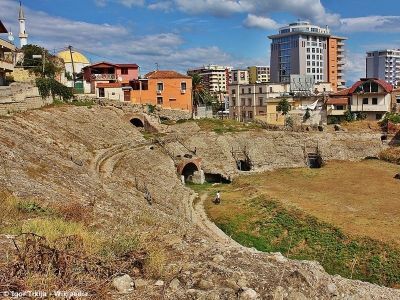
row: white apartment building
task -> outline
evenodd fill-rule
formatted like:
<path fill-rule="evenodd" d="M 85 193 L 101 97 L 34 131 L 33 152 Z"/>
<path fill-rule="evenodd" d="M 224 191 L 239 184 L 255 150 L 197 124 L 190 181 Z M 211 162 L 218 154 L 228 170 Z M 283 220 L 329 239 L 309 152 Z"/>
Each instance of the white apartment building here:
<path fill-rule="evenodd" d="M 218 65 L 208 65 L 201 67 L 188 70 L 187 74 L 190 76 L 197 74 L 202 78 L 205 89 L 212 94 L 226 94 L 228 88 L 229 80 L 229 74 L 231 67 L 224 66 Z"/>
<path fill-rule="evenodd" d="M 249 68 L 248 66 L 249 78 L 249 82 L 252 83 L 262 83 L 269 82 L 270 80 L 270 67 L 268 66 L 250 66 Z"/>
<path fill-rule="evenodd" d="M 400 83 L 400 50 L 393 50 L 387 49 L 383 50 L 367 52 L 366 61 L 366 78 L 377 78 L 385 81 L 397 87 Z"/>
<path fill-rule="evenodd" d="M 229 85 L 235 85 L 240 84 L 238 85 L 245 84 L 249 84 L 249 74 L 248 70 L 244 70 L 236 69 L 230 72 L 230 78 Z"/>

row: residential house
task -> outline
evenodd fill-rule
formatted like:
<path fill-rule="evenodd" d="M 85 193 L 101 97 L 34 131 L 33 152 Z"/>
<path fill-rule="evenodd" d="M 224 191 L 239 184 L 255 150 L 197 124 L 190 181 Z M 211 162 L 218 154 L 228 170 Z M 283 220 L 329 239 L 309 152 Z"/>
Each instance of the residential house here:
<path fill-rule="evenodd" d="M 336 93 L 330 94 L 326 101 L 327 120 L 328 124 L 342 121 L 345 119 L 345 112 L 350 109 L 350 99 L 349 92 L 350 88 L 342 90 Z"/>
<path fill-rule="evenodd" d="M 192 111 L 192 78 L 174 71 L 166 70 L 156 70 L 158 71 L 153 71 L 145 75 L 143 79 L 139 79 L 130 81 L 130 86 L 133 88 L 130 91 L 131 101 L 136 104 L 148 104 L 160 106 L 160 107 L 170 109 L 176 109 Z"/>
<path fill-rule="evenodd" d="M 354 114 L 364 114 L 367 120 L 380 120 L 386 113 L 391 111 L 392 109 L 393 86 L 385 81 L 377 78 L 362 78 L 351 87 L 331 95 L 327 101 L 328 120 L 334 117 L 338 118 L 342 116 L 346 110 L 350 110 Z"/>
<path fill-rule="evenodd" d="M 380 120 L 386 113 L 391 111 L 391 106 L 392 98 L 391 94 L 393 90 L 393 86 L 385 81 L 380 79 L 372 78 L 363 78 L 357 82 L 349 89 L 350 103 L 350 108 L 351 112 L 356 113 L 364 113 L 368 120 Z"/>
<path fill-rule="evenodd" d="M 318 110 L 318 116 L 312 118 L 317 123 L 327 118 L 321 113 L 323 106 L 324 99 L 332 90 L 331 83 L 319 83 L 310 85 L 306 95 L 304 90 L 301 96 L 292 90 L 291 84 L 279 83 L 272 83 L 240 84 L 239 81 L 244 81 L 247 76 L 243 75 L 241 80 L 239 76 L 236 76 L 237 80 L 229 86 L 229 112 L 230 118 L 240 121 L 250 121 L 256 119 L 261 120 L 269 124 L 276 125 L 284 125 L 285 117 L 277 109 L 278 104 L 282 99 L 286 99 L 290 103 L 292 111 L 290 113 L 297 116 L 301 114 L 301 118 L 305 114 L 305 110 L 309 107 L 313 110 Z M 240 75 L 240 71 L 237 72 Z"/>
<path fill-rule="evenodd" d="M 7 74 L 13 71 L 14 69 L 14 65 L 15 61 L 14 57 L 14 53 L 16 49 L 14 45 L 3 37 L 3 34 L 8 34 L 7 30 L 1 21 L 0 22 L 0 76 L 0 86 L 5 85 L 6 85 L 7 81 L 6 78 Z"/>
<path fill-rule="evenodd" d="M 104 87 L 100 87 L 96 92 L 97 84 L 102 83 L 127 83 L 132 80 L 137 80 L 139 73 L 139 66 L 136 64 L 115 64 L 107 62 L 98 63 L 83 67 L 82 70 L 84 74 L 84 93 L 97 93 L 101 97 L 105 97 L 105 92 Z"/>
<path fill-rule="evenodd" d="M 229 112 L 230 118 L 244 122 L 254 120 L 255 118 L 264 119 L 264 121 L 270 124 L 283 125 L 284 123 L 284 119 L 279 112 L 277 112 L 276 107 L 281 99 L 286 98 L 292 104 L 293 100 L 289 93 L 290 91 L 290 84 L 264 83 L 257 83 L 255 84 L 231 84 L 229 87 Z"/>

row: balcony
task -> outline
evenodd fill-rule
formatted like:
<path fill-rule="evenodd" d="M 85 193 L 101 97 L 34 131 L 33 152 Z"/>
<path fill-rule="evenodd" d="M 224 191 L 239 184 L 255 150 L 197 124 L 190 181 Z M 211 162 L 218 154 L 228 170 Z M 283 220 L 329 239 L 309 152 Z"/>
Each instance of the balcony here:
<path fill-rule="evenodd" d="M 91 79 L 96 81 L 109 80 L 117 80 L 117 76 L 114 74 L 92 74 L 91 77 Z"/>

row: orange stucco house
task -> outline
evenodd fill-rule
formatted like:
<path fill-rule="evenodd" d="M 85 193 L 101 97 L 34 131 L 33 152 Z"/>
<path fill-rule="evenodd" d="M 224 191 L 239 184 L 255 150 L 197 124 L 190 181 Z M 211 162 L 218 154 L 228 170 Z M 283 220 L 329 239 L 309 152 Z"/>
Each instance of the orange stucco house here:
<path fill-rule="evenodd" d="M 189 111 L 192 111 L 192 80 L 190 76 L 183 75 L 175 71 L 157 70 L 158 71 L 153 71 L 145 75 L 143 79 L 141 79 L 130 81 L 130 85 L 132 88 L 130 91 L 131 102 L 138 104 L 148 104 L 160 106 L 169 109 L 177 109 Z"/>

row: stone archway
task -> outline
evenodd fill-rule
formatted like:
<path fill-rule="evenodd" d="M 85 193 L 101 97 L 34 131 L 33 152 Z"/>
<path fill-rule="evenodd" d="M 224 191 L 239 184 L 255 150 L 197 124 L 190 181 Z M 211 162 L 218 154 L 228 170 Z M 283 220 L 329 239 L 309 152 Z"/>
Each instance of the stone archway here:
<path fill-rule="evenodd" d="M 133 126 L 140 128 L 144 128 L 144 123 L 140 118 L 136 117 L 135 117 L 131 119 L 130 122 Z"/>
<path fill-rule="evenodd" d="M 197 166 L 197 165 L 192 162 L 191 162 L 187 164 L 186 164 L 184 168 L 182 170 L 182 174 L 180 175 L 184 176 L 185 182 L 193 182 L 193 179 L 196 171 L 197 173 L 199 170 Z"/>
<path fill-rule="evenodd" d="M 201 168 L 201 163 L 200 159 L 193 159 L 189 160 L 185 160 L 180 162 L 177 166 L 177 170 L 178 174 L 182 176 L 185 183 L 190 182 L 201 184 L 205 183 L 204 182 L 204 173 Z"/>

